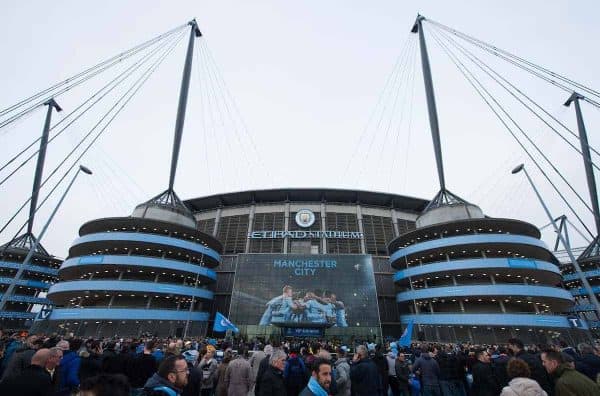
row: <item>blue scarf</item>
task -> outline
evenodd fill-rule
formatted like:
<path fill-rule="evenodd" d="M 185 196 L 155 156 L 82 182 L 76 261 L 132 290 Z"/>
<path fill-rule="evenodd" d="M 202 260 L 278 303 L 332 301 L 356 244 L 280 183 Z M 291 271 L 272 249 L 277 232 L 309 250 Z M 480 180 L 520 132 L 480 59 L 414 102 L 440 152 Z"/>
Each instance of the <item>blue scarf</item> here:
<path fill-rule="evenodd" d="M 311 392 L 316 396 L 328 396 L 328 394 L 326 390 L 324 390 L 314 377 L 311 376 L 311 377 L 308 383 L 308 387 Z"/>

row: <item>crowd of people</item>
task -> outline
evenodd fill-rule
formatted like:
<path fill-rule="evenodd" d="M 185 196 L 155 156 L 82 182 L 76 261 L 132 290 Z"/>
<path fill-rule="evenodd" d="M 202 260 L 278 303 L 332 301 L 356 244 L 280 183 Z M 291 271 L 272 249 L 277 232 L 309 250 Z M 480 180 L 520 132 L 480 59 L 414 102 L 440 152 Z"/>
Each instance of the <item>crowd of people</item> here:
<path fill-rule="evenodd" d="M 281 342 L 258 340 L 246 342 L 240 339 L 219 340 L 207 339 L 158 339 L 150 337 L 135 339 L 83 339 L 70 336 L 0 334 L 0 395 L 5 396 L 166 396 L 401 396 L 600 396 L 600 346 L 583 343 L 574 348 L 563 343 L 550 346 L 534 345 L 526 346 L 518 339 L 509 339 L 505 345 L 478 346 L 466 344 L 416 343 L 408 347 L 400 347 L 395 343 L 378 344 L 355 342 L 350 345 L 329 341 L 290 339 Z"/>

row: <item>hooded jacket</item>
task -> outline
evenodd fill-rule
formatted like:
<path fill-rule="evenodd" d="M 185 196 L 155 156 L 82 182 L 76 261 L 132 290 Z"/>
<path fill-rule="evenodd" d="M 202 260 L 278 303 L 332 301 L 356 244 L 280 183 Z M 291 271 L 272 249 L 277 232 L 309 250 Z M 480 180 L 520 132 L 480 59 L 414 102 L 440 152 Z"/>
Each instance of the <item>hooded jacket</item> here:
<path fill-rule="evenodd" d="M 144 389 L 147 390 L 162 391 L 165 395 L 172 396 L 177 396 L 181 394 L 182 390 L 174 386 L 172 383 L 155 373 L 152 377 L 149 378 L 144 386 Z"/>
<path fill-rule="evenodd" d="M 503 388 L 500 396 L 547 396 L 547 394 L 536 381 L 528 378 L 520 377 L 516 377 L 511 380 L 508 385 Z"/>
<path fill-rule="evenodd" d="M 440 369 L 438 364 L 436 360 L 431 357 L 429 353 L 422 353 L 420 357 L 416 359 L 415 363 L 412 368 L 413 372 L 420 371 L 421 375 L 422 381 L 423 386 L 439 386 L 439 381 Z"/>

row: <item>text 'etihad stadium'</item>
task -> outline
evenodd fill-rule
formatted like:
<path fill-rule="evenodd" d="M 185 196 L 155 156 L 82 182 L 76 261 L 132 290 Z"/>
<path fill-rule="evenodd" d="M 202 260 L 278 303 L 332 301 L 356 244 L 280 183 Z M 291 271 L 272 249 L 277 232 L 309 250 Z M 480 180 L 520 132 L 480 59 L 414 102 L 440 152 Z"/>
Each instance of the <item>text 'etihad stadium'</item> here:
<path fill-rule="evenodd" d="M 272 239 L 285 238 L 287 237 L 295 239 L 314 238 L 348 239 L 360 239 L 364 236 L 362 232 L 341 231 L 255 231 L 248 233 L 248 239 Z"/>

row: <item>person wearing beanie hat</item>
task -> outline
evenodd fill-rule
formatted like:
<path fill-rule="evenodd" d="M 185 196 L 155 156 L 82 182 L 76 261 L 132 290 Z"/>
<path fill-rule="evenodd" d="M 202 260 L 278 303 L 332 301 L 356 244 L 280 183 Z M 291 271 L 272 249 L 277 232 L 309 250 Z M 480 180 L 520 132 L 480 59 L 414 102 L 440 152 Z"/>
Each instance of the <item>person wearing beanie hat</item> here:
<path fill-rule="evenodd" d="M 203 352 L 204 352 L 198 366 L 202 374 L 201 389 L 201 396 L 210 396 L 212 393 L 215 385 L 216 373 L 218 365 L 214 357 L 216 350 L 215 346 L 208 344 Z"/>

